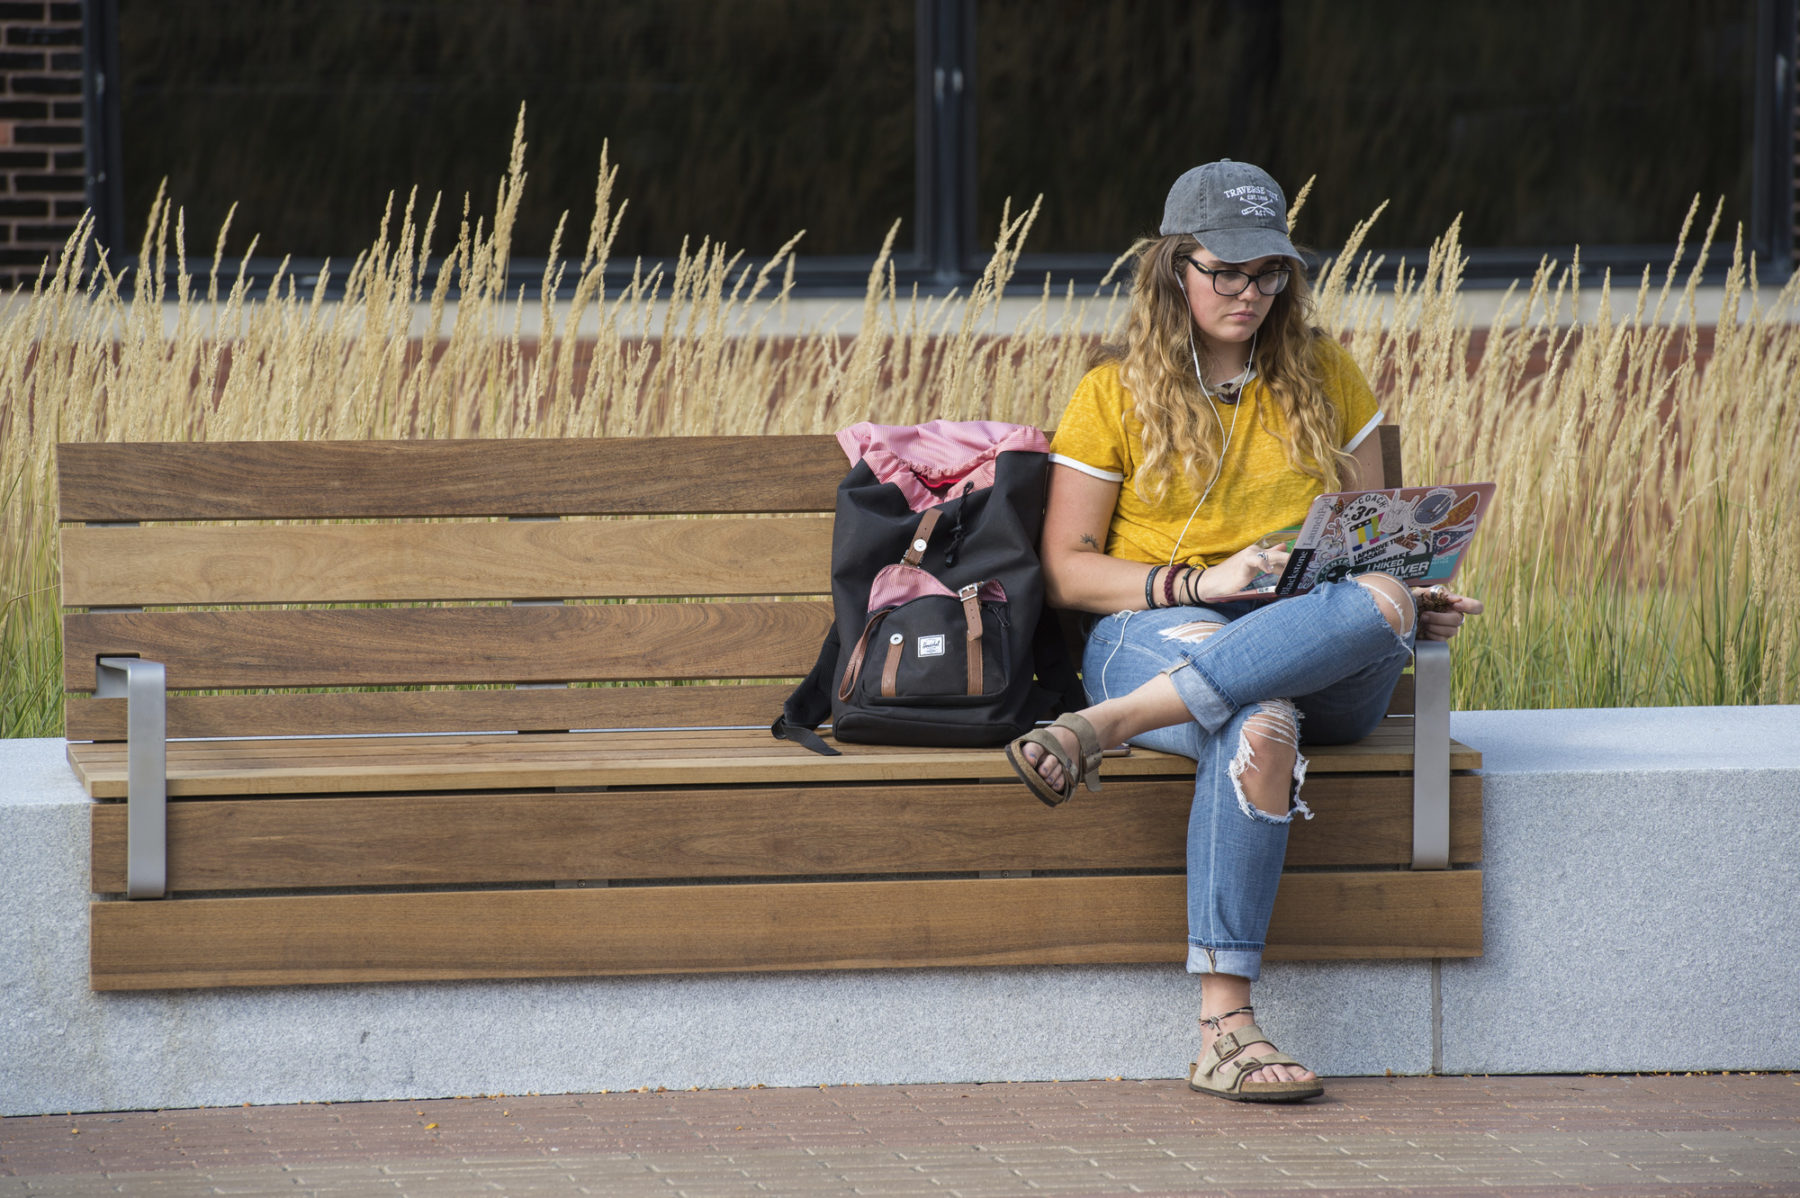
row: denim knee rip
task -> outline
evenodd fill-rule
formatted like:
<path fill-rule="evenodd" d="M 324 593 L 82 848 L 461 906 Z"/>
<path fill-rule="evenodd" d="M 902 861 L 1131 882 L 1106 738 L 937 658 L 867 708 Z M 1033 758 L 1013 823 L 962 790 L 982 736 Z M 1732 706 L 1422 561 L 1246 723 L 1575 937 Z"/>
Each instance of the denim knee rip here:
<path fill-rule="evenodd" d="M 1259 702 L 1243 722 L 1238 751 L 1227 768 L 1240 810 L 1249 818 L 1275 824 L 1289 823 L 1297 814 L 1310 821 L 1314 814 L 1299 794 L 1309 762 L 1299 751 L 1298 723 L 1300 716 L 1295 705 L 1284 698 Z M 1293 751 L 1294 761 L 1289 797 L 1289 810 L 1282 816 L 1273 815 L 1253 803 L 1243 790 L 1242 777 L 1255 763 L 1256 751 L 1253 736 L 1266 742 L 1279 744 Z"/>
<path fill-rule="evenodd" d="M 1215 621 L 1202 620 L 1176 626 L 1163 630 L 1160 634 L 1165 640 L 1178 640 L 1186 643 L 1197 644 L 1204 642 L 1208 637 L 1222 629 L 1224 625 Z"/>
<path fill-rule="evenodd" d="M 1381 579 L 1398 587 L 1410 598 L 1411 592 L 1398 580 L 1389 575 L 1376 572 L 1371 574 L 1355 575 L 1351 579 L 1367 592 L 1392 629 L 1396 623 L 1401 627 L 1394 630 L 1397 637 L 1406 643 L 1414 633 L 1417 622 L 1417 606 L 1415 601 L 1404 606 L 1390 592 L 1384 583 L 1377 583 L 1375 579 Z M 1392 617 L 1387 614 L 1391 609 Z"/>
<path fill-rule="evenodd" d="M 1309 820 L 1315 815 L 1298 795 L 1309 763 L 1298 749 L 1298 723 L 1300 715 L 1294 704 L 1284 699 L 1264 701 L 1245 719 L 1240 736 L 1239 749 L 1228 767 L 1239 809 L 1250 818 L 1276 824 L 1289 823 L 1296 813 Z M 1264 811 L 1249 799 L 1243 789 L 1242 776 L 1255 762 L 1255 746 L 1252 742 L 1252 734 L 1271 742 L 1278 742 L 1293 750 L 1295 755 L 1289 810 L 1285 815 L 1277 816 Z M 1196 621 L 1164 630 L 1161 634 L 1165 639 L 1198 644 L 1225 626 L 1213 621 Z M 1162 673 L 1171 674 L 1192 664 L 1184 661 L 1167 668 Z"/>
<path fill-rule="evenodd" d="M 1300 713 L 1293 703 L 1285 699 L 1273 699 L 1256 703 L 1241 727 L 1239 749 L 1229 764 L 1228 771 L 1240 810 L 1250 818 L 1274 824 L 1289 823 L 1296 814 L 1310 821 L 1315 815 L 1299 794 L 1307 772 L 1308 760 L 1299 750 L 1298 724 Z M 1250 800 L 1243 789 L 1242 776 L 1255 764 L 1256 750 L 1252 735 L 1293 749 L 1294 759 L 1289 811 L 1278 817 L 1263 810 Z M 1165 676 L 1190 667 L 1191 663 L 1180 662 L 1161 671 Z"/>

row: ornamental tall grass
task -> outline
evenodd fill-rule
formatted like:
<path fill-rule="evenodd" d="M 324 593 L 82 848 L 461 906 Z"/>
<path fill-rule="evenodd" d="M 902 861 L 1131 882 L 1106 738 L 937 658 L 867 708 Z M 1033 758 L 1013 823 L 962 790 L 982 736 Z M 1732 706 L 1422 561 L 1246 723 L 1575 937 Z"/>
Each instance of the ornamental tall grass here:
<path fill-rule="evenodd" d="M 1696 203 L 1682 226 L 1675 258 L 1658 277 L 1647 271 L 1627 289 L 1603 275 L 1593 315 L 1582 316 L 1582 271 L 1545 260 L 1528 283 L 1509 291 L 1481 344 L 1457 308 L 1462 260 L 1454 226 L 1389 296 L 1367 287 L 1368 261 L 1343 254 L 1321 281 L 1328 326 L 1344 335 L 1371 376 L 1389 380 L 1403 428 L 1409 477 L 1417 481 L 1495 479 L 1498 499 L 1458 587 L 1484 598 L 1490 610 L 1458 644 L 1453 670 L 1459 706 L 1505 708 L 1793 703 L 1800 694 L 1800 527 L 1790 508 L 1800 489 L 1800 274 L 1766 295 L 1735 234 L 1716 328 L 1702 327 L 1696 300 L 1703 267 L 1717 249 L 1718 211 L 1695 239 Z"/>
<path fill-rule="evenodd" d="M 759 268 L 710 241 L 686 246 L 668 271 L 638 267 L 629 285 L 608 294 L 602 283 L 623 205 L 603 157 L 584 234 L 558 228 L 539 287 L 508 292 L 513 223 L 526 182 L 522 116 L 508 171 L 486 210 L 409 198 L 389 206 L 369 249 L 342 270 L 343 298 L 326 299 L 332 267 L 306 286 L 283 264 L 258 298 L 243 265 L 212 256 L 190 262 L 183 213 L 159 197 L 140 250 L 137 286 L 99 256 L 85 221 L 33 285 L 0 303 L 0 736 L 58 735 L 62 724 L 52 448 L 58 441 L 577 436 L 827 431 L 858 420 L 997 419 L 1053 425 L 1095 339 L 1117 333 L 1124 306 L 1116 284 L 1086 294 L 1035 286 L 1029 315 L 1003 334 L 994 321 L 1037 209 L 1005 215 L 987 269 L 967 294 L 926 297 L 897 288 L 889 240 L 869 274 L 858 332 L 762 336 L 791 300 L 795 239 Z M 1718 229 L 1709 225 L 1660 278 L 1647 275 L 1595 316 L 1576 316 L 1582 273 L 1550 261 L 1512 294 L 1482 341 L 1462 312 L 1461 250 L 1454 225 L 1391 291 L 1374 285 L 1377 264 L 1359 251 L 1372 217 L 1319 279 L 1321 323 L 1346 341 L 1405 429 L 1409 482 L 1496 480 L 1499 499 L 1461 580 L 1490 610 L 1457 643 L 1454 701 L 1462 707 L 1773 703 L 1800 697 L 1800 527 L 1787 510 L 1798 481 L 1796 282 L 1766 296 L 1737 246 L 1708 362 L 1694 296 Z"/>

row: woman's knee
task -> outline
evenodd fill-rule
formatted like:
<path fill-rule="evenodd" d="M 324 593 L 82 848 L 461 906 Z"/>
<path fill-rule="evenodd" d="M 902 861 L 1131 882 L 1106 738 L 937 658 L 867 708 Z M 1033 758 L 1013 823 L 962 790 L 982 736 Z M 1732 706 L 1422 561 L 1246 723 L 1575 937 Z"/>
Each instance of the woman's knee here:
<path fill-rule="evenodd" d="M 1375 599 L 1377 605 L 1397 636 L 1405 637 L 1412 632 L 1416 610 L 1410 590 L 1402 582 L 1388 574 L 1376 572 L 1354 576 L 1353 581 L 1367 589 Z"/>
<path fill-rule="evenodd" d="M 1182 642 L 1190 644 L 1200 644 L 1224 627 L 1222 623 L 1210 620 L 1199 620 L 1170 627 L 1161 632 L 1161 636 L 1166 640 Z"/>
<path fill-rule="evenodd" d="M 1132 612 L 1104 619 L 1090 633 L 1083 650 L 1082 663 L 1089 701 L 1095 702 L 1125 696 L 1157 676 L 1187 666 L 1189 655 L 1226 624 L 1215 619 L 1185 619 L 1175 610 L 1161 609 L 1150 612 Z"/>
<path fill-rule="evenodd" d="M 1198 645 L 1223 628 L 1223 624 L 1211 621 L 1196 621 L 1164 629 L 1161 634 L 1166 641 L 1193 645 Z M 1163 675 L 1170 675 L 1181 669 L 1188 668 L 1192 663 L 1187 657 L 1180 657 L 1159 672 Z"/>
<path fill-rule="evenodd" d="M 1239 748 L 1230 769 L 1240 807 L 1246 815 L 1284 822 L 1289 819 L 1296 805 L 1299 780 L 1298 713 L 1294 705 L 1284 699 L 1260 702 L 1241 724 Z"/>

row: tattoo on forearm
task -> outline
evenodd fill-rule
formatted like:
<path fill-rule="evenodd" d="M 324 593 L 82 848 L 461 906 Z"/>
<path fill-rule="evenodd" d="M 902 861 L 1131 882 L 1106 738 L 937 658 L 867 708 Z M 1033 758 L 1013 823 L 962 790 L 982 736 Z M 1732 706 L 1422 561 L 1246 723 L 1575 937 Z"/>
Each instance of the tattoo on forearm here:
<path fill-rule="evenodd" d="M 1080 542 L 1085 545 L 1091 546 L 1096 549 L 1101 548 L 1100 542 L 1091 534 L 1082 534 L 1080 538 Z"/>

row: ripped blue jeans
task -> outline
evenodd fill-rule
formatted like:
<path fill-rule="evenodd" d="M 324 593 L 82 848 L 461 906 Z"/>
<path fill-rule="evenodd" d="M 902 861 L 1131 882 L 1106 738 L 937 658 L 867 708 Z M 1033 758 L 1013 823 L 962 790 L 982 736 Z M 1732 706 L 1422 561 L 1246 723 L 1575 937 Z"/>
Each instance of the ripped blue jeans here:
<path fill-rule="evenodd" d="M 1273 817 L 1246 799 L 1238 780 L 1254 754 L 1245 730 L 1286 740 L 1300 744 L 1345 744 L 1369 735 L 1385 714 L 1392 690 L 1411 653 L 1413 634 L 1397 635 L 1369 589 L 1348 579 L 1266 605 L 1233 604 L 1117 613 L 1095 622 L 1082 655 L 1084 680 L 1090 703 L 1120 697 L 1167 671 L 1193 720 L 1134 737 L 1133 744 L 1194 759 L 1196 771 L 1186 850 L 1190 972 L 1258 977 L 1293 815 L 1313 816 L 1299 796 L 1307 761 L 1297 750 L 1289 812 Z M 1417 617 L 1408 611 L 1402 625 L 1412 629 Z"/>

